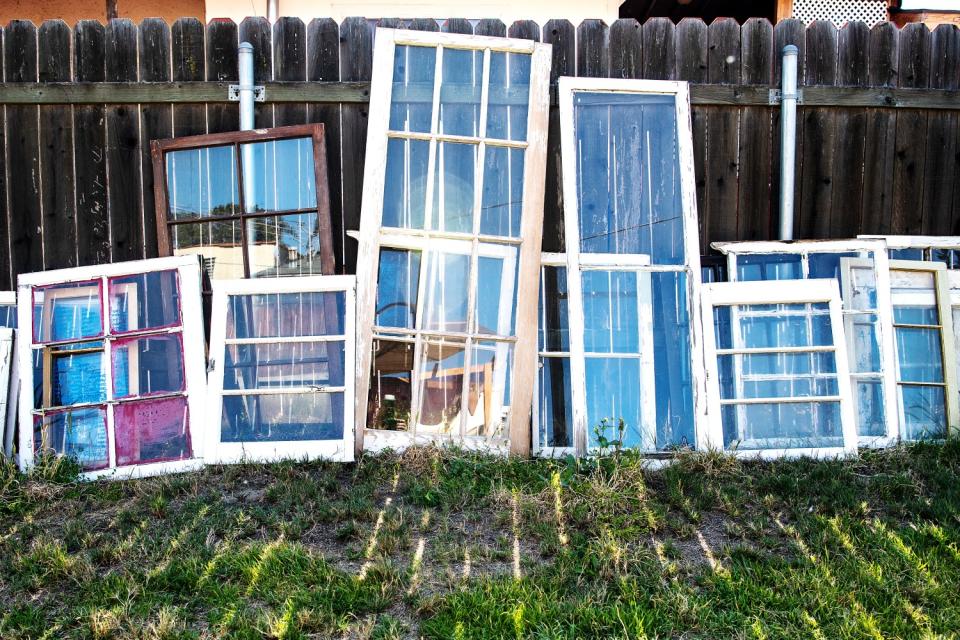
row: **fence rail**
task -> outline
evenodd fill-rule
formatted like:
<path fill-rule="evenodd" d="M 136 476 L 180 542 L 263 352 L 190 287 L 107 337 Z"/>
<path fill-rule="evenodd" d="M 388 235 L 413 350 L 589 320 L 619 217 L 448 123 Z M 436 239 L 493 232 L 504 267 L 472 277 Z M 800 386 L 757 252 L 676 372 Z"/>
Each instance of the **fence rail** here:
<path fill-rule="evenodd" d="M 776 229 L 779 183 L 779 113 L 770 92 L 778 87 L 781 48 L 797 44 L 803 97 L 797 124 L 796 237 L 844 237 L 859 233 L 960 234 L 960 29 L 946 24 L 931 32 L 926 26 L 851 23 L 839 30 L 829 23 L 750 21 L 741 26 L 732 20 L 671 22 L 665 19 L 582 22 L 577 28 L 566 20 L 518 21 L 508 27 L 497 20 L 381 20 L 281 19 L 272 25 L 262 18 L 204 23 L 188 17 L 169 24 L 161 20 L 64 23 L 14 21 L 3 27 L 0 97 L 0 289 L 10 288 L 19 272 L 155 256 L 157 249 L 149 145 L 151 139 L 234 130 L 239 126 L 238 105 L 226 101 L 227 85 L 237 82 L 237 44 L 249 40 L 255 49 L 255 81 L 266 86 L 266 102 L 256 104 L 256 127 L 321 122 L 327 127 L 331 204 L 338 268 L 353 272 L 357 245 L 345 232 L 358 228 L 375 25 L 537 39 L 553 44 L 552 82 L 562 75 L 688 80 L 692 85 L 694 140 L 702 248 L 710 241 L 770 239 Z M 544 242 L 546 251 L 564 250 L 558 113 L 551 111 Z"/>

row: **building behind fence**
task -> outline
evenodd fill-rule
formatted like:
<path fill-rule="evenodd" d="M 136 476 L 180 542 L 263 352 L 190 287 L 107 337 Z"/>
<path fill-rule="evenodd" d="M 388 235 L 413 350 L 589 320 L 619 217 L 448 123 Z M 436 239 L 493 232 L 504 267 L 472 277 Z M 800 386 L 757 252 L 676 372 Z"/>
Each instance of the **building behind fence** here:
<path fill-rule="evenodd" d="M 945 24 L 931 32 L 926 26 L 850 23 L 838 31 L 831 23 L 752 20 L 741 26 L 735 21 L 667 20 L 586 21 L 576 28 L 566 19 L 544 23 L 452 20 L 380 21 L 282 18 L 272 26 L 263 18 L 208 23 L 185 17 L 170 25 L 159 19 L 79 23 L 72 29 L 62 22 L 12 22 L 3 28 L 0 147 L 0 289 L 10 289 L 18 273 L 155 256 L 157 251 L 149 140 L 239 129 L 238 104 L 227 102 L 228 83 L 237 81 L 237 44 L 245 40 L 254 44 L 256 83 L 266 85 L 266 101 L 257 104 L 256 127 L 322 122 L 326 125 L 334 237 L 339 271 L 354 272 L 357 243 L 345 233 L 358 227 L 375 25 L 537 39 L 553 44 L 552 81 L 562 75 L 685 80 L 693 83 L 693 125 L 702 251 L 711 241 L 769 239 L 776 231 L 779 187 L 779 110 L 776 104 L 781 50 L 787 44 L 798 45 L 803 96 L 798 119 L 795 238 L 849 237 L 859 233 L 960 234 L 960 29 Z M 555 107 L 551 112 L 544 242 L 545 251 L 563 251 L 559 121 Z"/>

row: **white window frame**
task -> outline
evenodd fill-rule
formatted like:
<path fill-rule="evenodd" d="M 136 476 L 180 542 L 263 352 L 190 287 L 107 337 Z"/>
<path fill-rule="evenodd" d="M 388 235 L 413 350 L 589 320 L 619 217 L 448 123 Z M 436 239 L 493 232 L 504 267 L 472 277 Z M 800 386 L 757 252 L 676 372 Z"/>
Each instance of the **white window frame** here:
<path fill-rule="evenodd" d="M 540 438 L 540 426 L 541 418 L 540 407 L 543 396 L 543 390 L 540 384 L 540 372 L 544 359 L 548 358 L 565 359 L 571 359 L 571 351 L 553 351 L 539 348 L 539 339 L 538 341 L 538 366 L 534 384 L 532 423 L 532 454 L 539 457 L 552 458 L 563 458 L 569 455 L 576 455 L 576 450 L 574 446 L 559 447 L 555 446 L 546 446 Z M 541 253 L 541 275 L 543 268 L 555 268 L 567 270 L 567 259 L 565 253 Z M 538 321 L 540 329 L 545 329 L 545 318 L 539 317 Z M 574 425 L 568 425 L 570 429 Z M 571 388 L 573 383 L 571 378 Z"/>
<path fill-rule="evenodd" d="M 286 278 L 225 280 L 213 281 L 210 373 L 208 379 L 206 460 L 211 463 L 270 462 L 286 460 L 321 459 L 340 462 L 354 461 L 355 353 L 355 294 L 356 282 L 354 276 L 304 276 Z M 223 390 L 225 350 L 228 344 L 320 343 L 342 340 L 344 347 L 344 383 L 342 387 L 288 387 L 258 391 L 256 395 L 283 394 L 314 392 L 322 393 L 343 392 L 343 437 L 338 440 L 314 440 L 251 442 L 225 442 L 221 440 L 223 395 L 255 395 L 250 392 Z M 281 336 L 268 338 L 226 339 L 226 332 L 229 298 L 235 296 L 289 293 L 344 293 L 344 331 L 343 335 Z"/>
<path fill-rule="evenodd" d="M 876 279 L 877 306 L 876 311 L 879 332 L 878 343 L 883 371 L 880 378 L 884 394 L 885 434 L 881 436 L 858 436 L 858 445 L 865 447 L 884 447 L 893 445 L 900 439 L 898 390 L 896 380 L 896 358 L 895 339 L 890 302 L 889 261 L 885 244 L 882 240 L 863 238 L 860 239 L 828 240 L 720 242 L 710 245 L 726 256 L 729 282 L 738 282 L 737 257 L 753 255 L 798 255 L 801 259 L 802 280 L 809 278 L 809 258 L 810 254 L 835 253 L 870 252 L 873 259 L 841 258 L 841 290 L 845 330 L 852 325 L 853 317 L 871 312 L 848 308 L 850 285 L 849 268 L 872 268 Z M 849 384 L 853 390 L 858 379 L 872 375 L 855 373 L 851 367 Z M 853 347 L 853 342 L 847 341 L 848 350 Z M 854 415 L 858 407 L 854 402 Z M 776 280 L 781 283 L 789 280 Z"/>
<path fill-rule="evenodd" d="M 516 323 L 508 420 L 510 452 L 521 455 L 529 454 L 530 444 L 528 428 L 537 360 L 537 297 L 545 179 L 551 45 L 527 40 L 377 28 L 376 33 L 361 214 L 357 270 L 357 315 L 358 325 L 355 417 L 356 451 L 389 447 L 397 449 L 424 442 L 450 442 L 451 436 L 367 429 L 366 420 L 371 366 L 380 248 L 392 248 L 399 236 L 419 236 L 430 241 L 433 249 L 436 239 L 460 240 L 488 246 L 477 228 L 482 188 L 474 188 L 474 233 L 394 229 L 384 231 L 381 223 L 384 195 L 388 139 L 398 134 L 388 133 L 392 90 L 395 47 L 402 44 L 437 48 L 432 117 L 435 123 L 438 117 L 443 48 L 467 49 L 531 54 L 526 141 L 497 140 L 496 146 L 525 149 L 520 235 L 511 243 L 501 238 L 496 242 L 517 248 L 519 264 L 516 279 Z M 475 143 L 481 152 L 490 141 L 485 136 L 486 102 L 481 100 L 480 137 L 409 133 L 400 137 L 428 140 L 432 148 L 442 141 Z M 466 417 L 462 417 L 460 438 L 451 440 L 466 448 L 488 448 L 488 438 L 464 436 Z M 473 257 L 468 293 L 468 323 L 472 318 L 476 285 L 476 261 Z M 490 61 L 490 53 L 484 53 L 483 91 L 486 95 Z M 479 153 L 474 185 L 482 185 L 483 153 Z M 434 156 L 431 152 L 427 175 L 428 195 L 433 181 Z M 465 371 L 468 367 L 474 336 L 466 338 Z M 412 390 L 419 388 L 419 377 L 411 381 Z M 493 339 L 497 336 L 476 336 L 477 340 Z M 435 331 L 422 330 L 417 332 L 437 336 Z M 469 377 L 464 375 L 464 388 L 469 384 Z M 418 296 L 418 309 L 425 301 Z M 431 199 L 427 198 L 428 218 Z M 421 359 L 415 356 L 415 367 Z"/>
<path fill-rule="evenodd" d="M 13 330 L 13 348 L 10 366 L 9 381 L 6 396 L 6 417 L 3 426 L 2 452 L 5 457 L 10 458 L 14 455 L 13 447 L 17 421 L 20 382 L 19 377 L 19 359 L 17 355 L 17 342 L 19 331 Z M 16 314 L 16 291 L 0 291 L 0 306 L 8 306 L 13 308 Z"/>
<path fill-rule="evenodd" d="M 934 275 L 936 301 L 940 322 L 941 348 L 944 377 L 945 409 L 947 422 L 946 427 L 946 437 L 953 436 L 960 428 L 960 399 L 958 395 L 957 360 L 951 299 L 950 284 L 948 280 L 949 271 L 944 263 L 931 261 L 889 260 L 890 271 L 928 272 Z M 900 438 L 905 441 L 913 441 L 906 437 L 906 422 L 904 414 L 905 408 L 900 401 L 899 387 L 904 383 L 901 382 L 899 357 L 895 354 L 894 361 L 896 373 L 898 408 L 898 415 L 900 423 Z M 890 314 L 892 319 L 894 302 L 891 291 Z M 893 277 L 891 273 L 891 287 L 893 284 Z M 894 330 L 899 325 L 894 324 Z M 932 386 L 927 384 L 919 386 Z"/>
<path fill-rule="evenodd" d="M 204 405 L 206 386 L 203 318 L 201 296 L 201 273 L 199 257 L 190 255 L 91 266 L 24 274 L 18 276 L 18 327 L 26 327 L 26 332 L 18 342 L 18 357 L 21 383 L 19 405 L 20 436 L 19 441 L 20 469 L 25 472 L 35 465 L 33 434 L 34 402 L 33 345 L 33 288 L 98 280 L 102 289 L 101 314 L 104 335 L 92 338 L 72 340 L 68 342 L 103 341 L 103 362 L 110 363 L 112 342 L 133 337 L 125 333 L 113 335 L 110 329 L 110 296 L 108 278 L 132 276 L 161 271 L 177 271 L 179 284 L 181 326 L 146 330 L 141 338 L 180 334 L 183 353 L 184 393 L 189 413 L 188 427 L 193 457 L 185 460 L 146 463 L 116 466 L 116 445 L 113 407 L 117 405 L 143 401 L 149 398 L 113 399 L 112 365 L 103 365 L 108 399 L 92 406 L 106 406 L 108 468 L 80 473 L 80 478 L 87 480 L 102 478 L 117 479 L 137 478 L 196 469 L 202 467 L 205 439 Z M 73 405 L 81 409 L 85 405 Z"/>
<path fill-rule="evenodd" d="M 857 439 L 850 385 L 842 383 L 849 378 L 846 341 L 844 333 L 839 284 L 834 279 L 711 283 L 703 285 L 701 306 L 706 363 L 708 374 L 708 440 L 706 448 L 726 451 L 738 457 L 769 459 L 804 456 L 816 458 L 827 458 L 853 456 L 857 455 Z M 718 355 L 714 323 L 714 309 L 720 306 L 788 304 L 804 304 L 809 303 L 829 303 L 833 346 L 819 351 L 831 351 L 835 356 L 838 395 L 829 397 L 831 401 L 839 401 L 843 442 L 843 447 L 747 449 L 724 449 L 722 417 L 719 378 Z M 825 397 L 813 397 L 803 402 L 823 401 Z M 733 353 L 740 350 L 735 348 L 723 353 Z"/>
<path fill-rule="evenodd" d="M 694 427 L 696 447 L 700 448 L 702 441 L 700 425 L 706 414 L 705 390 L 706 376 L 703 364 L 702 327 L 699 321 L 699 295 L 701 280 L 699 241 L 689 91 L 687 82 L 576 77 L 560 77 L 559 82 L 559 104 L 561 127 L 561 152 L 564 159 L 562 180 L 565 209 L 565 234 L 570 344 L 570 359 L 574 450 L 579 456 L 590 453 L 586 406 L 583 298 L 581 272 L 585 270 L 616 271 L 633 271 L 649 283 L 650 274 L 656 272 L 685 273 L 687 309 L 690 327 L 691 370 L 693 374 Z M 673 97 L 676 110 L 677 140 L 684 246 L 684 263 L 677 265 L 652 265 L 649 256 L 637 254 L 593 254 L 580 252 L 574 93 L 616 93 L 666 95 Z M 656 454 L 656 403 L 643 401 L 641 408 L 642 451 Z M 652 348 L 648 348 L 642 368 L 645 379 L 640 383 L 653 390 L 655 383 Z M 538 424 L 534 423 L 534 440 L 539 436 Z M 544 448 L 543 455 L 552 453 Z M 619 354 L 604 354 L 615 358 Z"/>

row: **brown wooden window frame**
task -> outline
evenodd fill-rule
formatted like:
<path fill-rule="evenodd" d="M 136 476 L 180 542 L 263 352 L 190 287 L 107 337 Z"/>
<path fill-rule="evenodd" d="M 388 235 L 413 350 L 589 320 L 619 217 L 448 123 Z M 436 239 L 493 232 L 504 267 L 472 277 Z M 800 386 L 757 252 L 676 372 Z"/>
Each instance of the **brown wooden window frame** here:
<path fill-rule="evenodd" d="M 336 270 L 332 233 L 324 124 L 320 123 L 189 136 L 151 141 L 151 157 L 153 166 L 158 252 L 161 257 L 174 255 L 170 239 L 170 228 L 181 225 L 239 221 L 240 227 L 244 278 L 250 278 L 250 262 L 248 254 L 246 220 L 262 218 L 276 218 L 287 215 L 316 213 L 318 217 L 318 233 L 320 245 L 320 274 L 325 275 L 335 274 Z M 300 138 L 312 137 L 315 180 L 316 208 L 246 212 L 243 178 L 241 144 Z M 202 216 L 181 220 L 173 220 L 169 215 L 169 205 L 165 157 L 168 152 L 227 146 L 234 146 L 234 163 L 238 194 L 238 213 L 224 215 Z"/>

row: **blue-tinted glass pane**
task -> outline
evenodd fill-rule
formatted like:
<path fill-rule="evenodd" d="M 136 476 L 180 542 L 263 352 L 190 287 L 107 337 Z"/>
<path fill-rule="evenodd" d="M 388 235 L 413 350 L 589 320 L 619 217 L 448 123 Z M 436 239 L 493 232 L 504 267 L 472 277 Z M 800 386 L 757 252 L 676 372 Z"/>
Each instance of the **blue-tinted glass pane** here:
<path fill-rule="evenodd" d="M 540 396 L 537 400 L 539 404 L 539 428 L 541 447 L 573 447 L 572 399 L 569 358 L 540 358 L 539 380 Z"/>
<path fill-rule="evenodd" d="M 855 398 L 857 409 L 857 432 L 859 436 L 880 437 L 886 435 L 886 426 L 883 387 L 882 383 L 878 381 L 857 381 L 855 387 Z"/>
<path fill-rule="evenodd" d="M 924 252 L 922 248 L 907 248 L 903 249 L 890 249 L 889 254 L 891 259 L 902 260 L 911 260 L 918 261 L 924 259 Z"/>
<path fill-rule="evenodd" d="M 754 281 L 799 279 L 803 278 L 802 267 L 802 259 L 800 255 L 786 254 L 758 254 L 756 255 L 741 255 L 736 257 L 737 271 L 737 280 L 742 281 Z"/>
<path fill-rule="evenodd" d="M 625 428 L 622 445 L 626 447 L 639 447 L 642 441 L 641 395 L 649 403 L 648 391 L 640 390 L 640 359 L 600 358 L 587 358 L 585 362 L 585 381 L 587 405 L 587 420 L 588 442 L 591 447 L 598 446 L 597 430 L 609 440 L 618 440 L 618 422 L 623 419 Z"/>
<path fill-rule="evenodd" d="M 812 253 L 808 255 L 808 267 L 809 273 L 808 277 L 812 279 L 827 279 L 834 278 L 840 281 L 841 275 L 841 258 L 855 258 L 859 255 L 855 252 L 846 252 L 844 253 Z"/>
<path fill-rule="evenodd" d="M 779 403 L 723 406 L 722 417 L 725 449 L 745 450 L 843 447 L 840 407 L 839 402 L 811 402 L 807 403 Z"/>
<path fill-rule="evenodd" d="M 429 142 L 420 140 L 389 139 L 387 146 L 387 152 L 384 189 L 382 226 L 386 227 L 423 229 L 425 222 L 426 185 L 428 172 Z"/>
<path fill-rule="evenodd" d="M 470 136 L 479 136 L 479 130 L 483 59 L 483 51 L 447 48 L 443 50 L 442 63 L 442 82 L 440 93 L 439 131 L 443 134 Z"/>
<path fill-rule="evenodd" d="M 112 376 L 114 398 L 142 396 L 152 394 L 178 392 L 185 389 L 184 380 L 183 350 L 179 333 L 142 338 L 134 338 L 116 341 L 112 346 Z"/>
<path fill-rule="evenodd" d="M 484 235 L 519 237 L 522 210 L 524 164 L 524 150 L 487 146 L 484 155 L 483 189 L 481 206 L 480 233 Z"/>
<path fill-rule="evenodd" d="M 231 146 L 209 147 L 168 152 L 166 156 L 166 185 L 168 193 L 169 219 L 179 220 L 200 217 L 240 214 L 239 190 L 235 148 Z"/>
<path fill-rule="evenodd" d="M 413 328 L 415 324 L 421 253 L 416 251 L 383 248 L 380 253 L 375 324 L 384 327 L 394 327 Z"/>
<path fill-rule="evenodd" d="M 945 398 L 943 387 L 930 386 L 900 385 L 900 395 L 904 419 L 904 437 L 909 440 L 916 440 L 945 437 L 947 429 Z"/>
<path fill-rule="evenodd" d="M 896 328 L 897 349 L 899 365 L 899 380 L 909 382 L 943 382 L 944 378 L 940 329 L 905 328 Z"/>
<path fill-rule="evenodd" d="M 638 282 L 638 274 L 633 272 L 584 271 L 582 275 L 584 322 L 584 348 L 586 353 L 637 353 L 640 349 L 640 339 L 639 335 L 640 317 Z"/>
<path fill-rule="evenodd" d="M 845 317 L 848 344 L 850 349 L 850 368 L 852 373 L 878 373 L 882 371 L 879 343 L 879 325 L 877 316 L 873 314 L 852 314 Z"/>
<path fill-rule="evenodd" d="M 467 316 L 470 255 L 428 252 L 426 266 L 427 276 L 425 310 L 425 315 L 422 328 L 431 330 L 450 331 L 465 331 Z"/>
<path fill-rule="evenodd" d="M 0 327 L 9 328 L 17 328 L 17 309 L 16 304 L 0 304 Z"/>
<path fill-rule="evenodd" d="M 320 234 L 318 213 L 306 213 L 271 217 L 262 217 L 247 220 L 248 259 L 251 277 L 256 278 L 322 275 L 322 264 L 320 250 Z"/>
<path fill-rule="evenodd" d="M 898 305 L 893 308 L 894 316 L 894 323 L 899 324 L 924 325 L 939 325 L 939 315 L 938 308 L 934 305 Z"/>
<path fill-rule="evenodd" d="M 766 348 L 820 346 L 832 346 L 833 342 L 829 309 L 826 303 L 806 304 L 746 305 L 739 306 L 739 328 L 740 344 L 735 346 L 745 348 Z"/>
<path fill-rule="evenodd" d="M 88 471 L 107 467 L 109 463 L 107 447 L 107 434 L 105 410 L 101 407 L 85 408 L 34 417 L 34 450 L 38 453 L 48 451 L 57 453 L 73 458 L 79 462 L 84 471 Z"/>
<path fill-rule="evenodd" d="M 716 306 L 713 314 L 714 318 L 715 344 L 718 349 L 730 349 L 734 347 L 731 307 L 727 306 Z"/>
<path fill-rule="evenodd" d="M 514 333 L 513 320 L 516 306 L 515 299 L 516 268 L 518 263 L 518 249 L 510 248 L 513 258 L 509 259 L 480 256 L 477 263 L 478 271 L 476 299 L 476 331 L 482 334 L 494 334 L 508 337 Z"/>
<path fill-rule="evenodd" d="M 580 239 L 582 253 L 649 254 L 654 264 L 682 264 L 684 260 L 684 243 L 675 100 L 672 96 L 613 93 L 575 92 L 574 97 L 575 138 Z"/>
<path fill-rule="evenodd" d="M 834 354 L 830 353 L 723 355 L 719 357 L 720 386 L 722 399 L 788 398 L 838 395 L 839 391 Z"/>
<path fill-rule="evenodd" d="M 690 323 L 687 293 L 686 275 L 681 273 L 651 273 L 654 361 L 656 388 L 656 442 L 659 449 L 679 446 L 692 447 L 695 441 L 694 430 L 694 412 L 693 358 L 690 343 Z"/>
<path fill-rule="evenodd" d="M 245 207 L 247 212 L 275 211 L 317 208 L 316 179 L 313 157 L 313 141 L 311 137 L 304 137 L 243 144 L 241 154 L 243 170 Z"/>
<path fill-rule="evenodd" d="M 106 390 L 102 342 L 76 345 L 70 349 L 58 350 L 51 355 L 49 378 L 51 382 L 50 397 L 44 400 L 42 406 L 51 407 L 102 402 L 106 400 Z M 48 378 L 39 377 L 41 381 Z"/>
<path fill-rule="evenodd" d="M 468 379 L 468 411 L 465 435 L 499 439 L 506 437 L 507 416 L 510 404 L 510 384 L 513 347 L 511 343 L 488 341 L 476 341 L 471 351 L 471 360 Z"/>
<path fill-rule="evenodd" d="M 850 272 L 850 288 L 849 299 L 844 300 L 845 308 L 861 310 L 877 310 L 877 299 L 876 276 L 874 267 L 851 267 Z"/>
<path fill-rule="evenodd" d="M 476 166 L 477 146 L 473 145 L 449 143 L 438 143 L 437 148 L 437 156 L 435 178 L 433 189 L 433 227 L 444 231 L 472 233 L 473 229 L 474 194 L 474 175 Z"/>
<path fill-rule="evenodd" d="M 235 295 L 229 297 L 227 308 L 227 337 L 237 339 L 339 335 L 344 334 L 345 318 L 345 294 L 341 292 L 299 292 L 295 293 L 279 293 Z"/>
<path fill-rule="evenodd" d="M 530 68 L 531 58 L 529 54 L 510 53 L 491 51 L 490 59 L 486 137 L 519 141 L 526 141 L 527 125 L 527 106 L 529 98 Z"/>
<path fill-rule="evenodd" d="M 569 351 L 568 299 L 566 271 L 566 267 L 544 267 L 542 272 L 539 307 L 540 329 L 540 349 L 544 351 Z"/>
<path fill-rule="evenodd" d="M 345 355 L 343 342 L 332 342 L 253 344 L 237 344 L 227 345 L 224 355 L 224 370 L 223 389 L 228 390 L 314 387 L 318 388 L 344 386 Z"/>
<path fill-rule="evenodd" d="M 109 294 L 111 325 L 114 332 L 134 331 L 180 325 L 180 296 L 177 272 L 173 270 L 138 274 L 109 279 Z"/>
<path fill-rule="evenodd" d="M 930 249 L 930 260 L 936 262 L 940 262 L 946 265 L 948 269 L 956 269 L 960 268 L 960 250 L 954 249 Z"/>
<path fill-rule="evenodd" d="M 221 441 L 226 442 L 258 442 L 324 440 L 337 440 L 343 438 L 344 399 L 342 393 L 304 393 L 300 394 L 272 394 L 252 396 L 224 396 L 221 424 Z"/>
<path fill-rule="evenodd" d="M 394 131 L 430 132 L 432 107 L 436 52 L 435 47 L 426 47 L 397 45 L 394 54 L 394 65 L 389 128 Z"/>
<path fill-rule="evenodd" d="M 76 340 L 103 335 L 102 312 L 99 281 L 89 281 L 88 282 L 38 287 L 33 288 L 34 318 L 34 342 L 42 342 Z"/>

